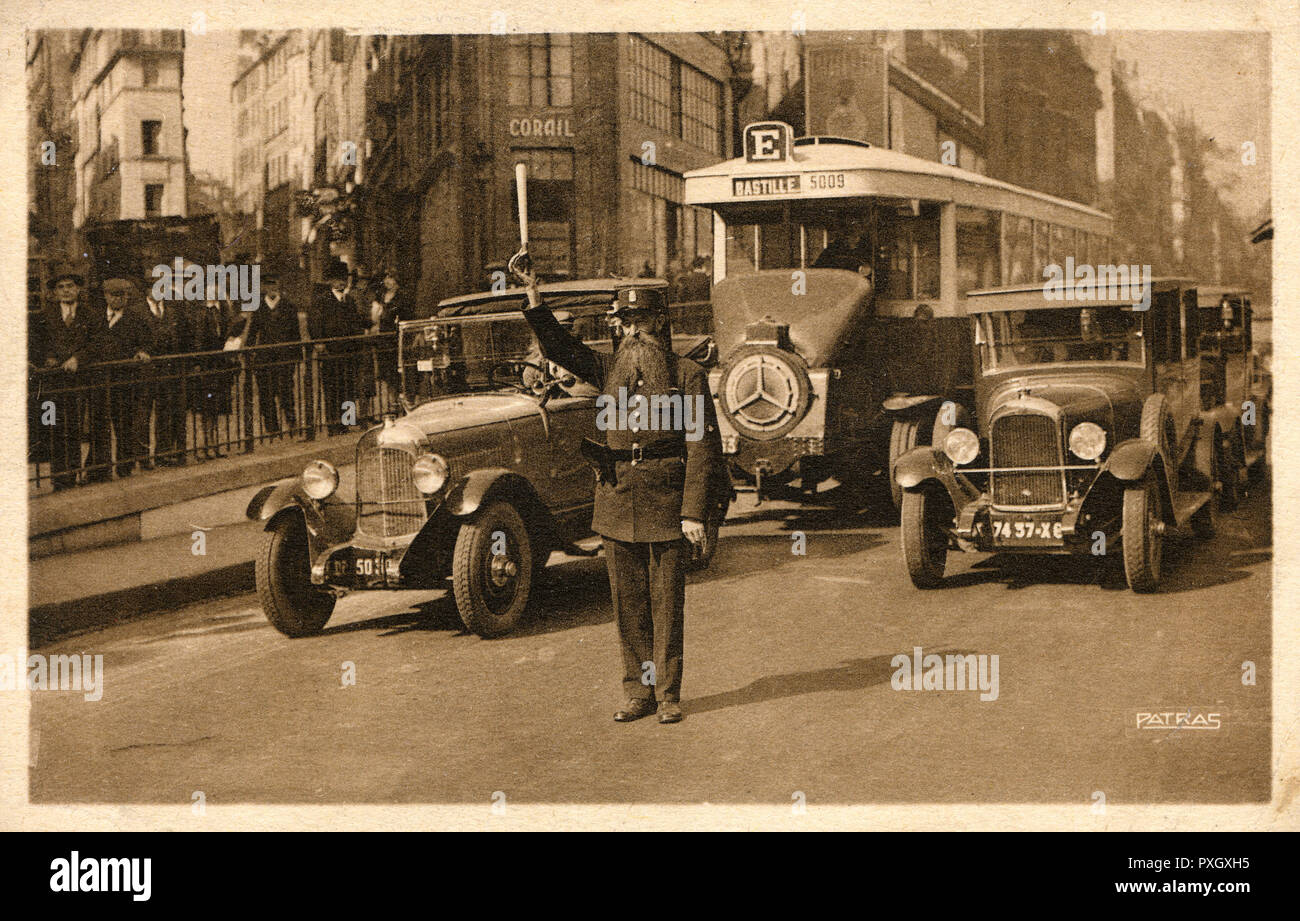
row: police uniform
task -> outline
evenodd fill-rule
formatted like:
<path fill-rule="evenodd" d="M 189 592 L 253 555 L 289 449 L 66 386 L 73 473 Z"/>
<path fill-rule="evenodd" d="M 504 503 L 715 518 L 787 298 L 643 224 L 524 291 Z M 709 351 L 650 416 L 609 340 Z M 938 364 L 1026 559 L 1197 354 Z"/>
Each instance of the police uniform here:
<path fill-rule="evenodd" d="M 693 550 L 681 531 L 683 518 L 704 523 L 719 497 L 717 487 L 721 461 L 721 443 L 706 373 L 701 366 L 666 349 L 666 363 L 675 394 L 704 408 L 703 437 L 689 441 L 681 429 L 638 432 L 612 426 L 605 433 L 614 461 L 612 482 L 604 478 L 596 486 L 592 529 L 603 537 L 623 662 L 623 689 L 628 700 L 646 705 L 679 701 L 682 675 L 685 571 Z M 546 357 L 617 401 L 620 396 L 607 385 L 616 356 L 593 351 L 561 326 L 548 309 L 540 305 L 523 311 Z M 667 314 L 661 291 L 635 288 L 620 290 L 613 313 L 648 309 Z M 629 405 L 636 394 L 651 397 L 636 381 L 624 398 Z M 653 661 L 653 683 L 647 665 Z"/>

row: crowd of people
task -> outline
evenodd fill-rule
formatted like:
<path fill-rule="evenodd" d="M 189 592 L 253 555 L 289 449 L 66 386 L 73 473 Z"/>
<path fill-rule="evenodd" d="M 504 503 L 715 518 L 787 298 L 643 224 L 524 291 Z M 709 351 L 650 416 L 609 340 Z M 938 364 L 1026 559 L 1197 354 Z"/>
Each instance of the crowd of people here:
<path fill-rule="evenodd" d="M 381 269 L 373 279 L 360 264 L 352 271 L 337 261 L 325 273 L 325 283 L 306 304 L 291 304 L 276 273 L 260 271 L 260 298 L 253 310 L 244 310 L 209 285 L 202 300 L 156 298 L 152 274 L 137 279 L 111 272 L 92 290 L 83 275 L 72 269 L 57 270 L 47 282 L 48 296 L 41 311 L 29 316 L 29 443 L 32 462 L 49 464 L 49 480 L 55 490 L 132 475 L 137 466 L 145 470 L 223 457 L 233 444 L 248 442 L 253 435 L 234 418 L 238 384 L 252 385 L 263 441 L 316 430 L 317 392 L 321 394 L 319 423 L 334 435 L 374 419 L 379 405 L 392 404 L 397 385 L 396 357 L 377 340 L 369 344 L 363 337 L 396 331 L 397 321 L 413 316 L 413 306 L 392 268 Z"/>

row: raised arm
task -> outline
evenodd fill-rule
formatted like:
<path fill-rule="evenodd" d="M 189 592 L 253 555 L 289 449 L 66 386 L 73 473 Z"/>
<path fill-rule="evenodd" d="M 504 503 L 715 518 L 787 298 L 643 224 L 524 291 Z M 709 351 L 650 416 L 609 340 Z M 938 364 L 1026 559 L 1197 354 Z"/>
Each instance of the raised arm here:
<path fill-rule="evenodd" d="M 604 386 L 605 367 L 601 355 L 587 346 L 578 338 L 566 330 L 555 318 L 540 296 L 536 277 L 517 255 L 510 263 L 510 269 L 525 282 L 528 298 L 528 306 L 521 311 L 537 338 L 543 355 L 549 360 L 559 365 L 587 383 L 599 388 Z"/>

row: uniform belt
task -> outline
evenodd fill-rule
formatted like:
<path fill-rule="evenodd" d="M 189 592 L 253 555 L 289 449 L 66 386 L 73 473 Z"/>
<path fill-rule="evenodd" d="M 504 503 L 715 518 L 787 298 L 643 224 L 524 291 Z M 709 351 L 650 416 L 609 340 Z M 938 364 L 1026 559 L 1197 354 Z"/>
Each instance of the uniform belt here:
<path fill-rule="evenodd" d="M 684 448 L 682 444 L 674 441 L 663 441 L 644 446 L 634 443 L 631 449 L 623 449 L 607 448 L 606 452 L 610 460 L 630 462 L 634 465 L 643 460 L 670 458 L 680 458 L 684 456 Z"/>

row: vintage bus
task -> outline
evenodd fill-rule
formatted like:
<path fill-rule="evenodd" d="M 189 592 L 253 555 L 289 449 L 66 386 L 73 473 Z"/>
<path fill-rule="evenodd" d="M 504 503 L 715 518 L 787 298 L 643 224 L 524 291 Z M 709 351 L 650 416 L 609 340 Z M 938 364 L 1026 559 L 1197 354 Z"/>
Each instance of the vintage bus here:
<path fill-rule="evenodd" d="M 762 496 L 786 485 L 810 494 L 825 481 L 859 482 L 871 474 L 888 473 L 896 505 L 902 496 L 892 477 L 893 461 L 917 444 L 928 444 L 968 418 L 973 405 L 973 346 L 963 306 L 966 290 L 1043 281 L 1046 265 L 1109 263 L 1112 219 L 1096 210 L 952 166 L 838 137 L 794 137 L 790 125 L 764 121 L 744 128 L 745 156 L 685 173 L 685 202 L 714 211 L 712 306 L 719 365 L 710 377 L 732 475 Z"/>

